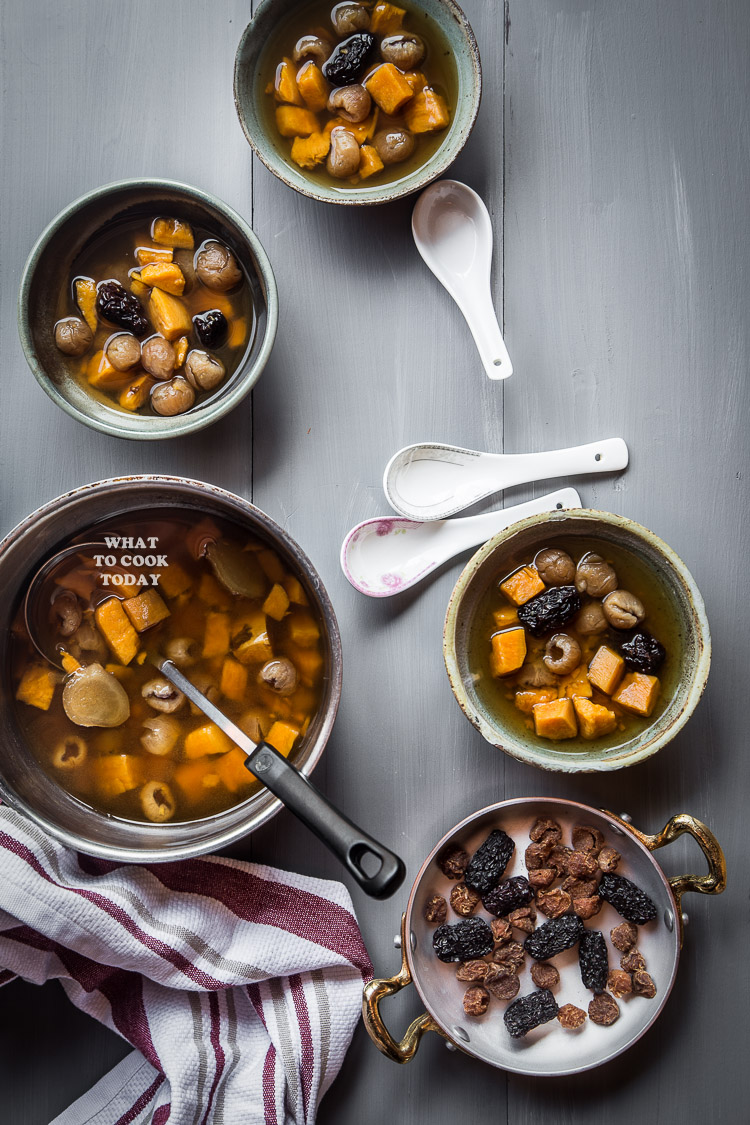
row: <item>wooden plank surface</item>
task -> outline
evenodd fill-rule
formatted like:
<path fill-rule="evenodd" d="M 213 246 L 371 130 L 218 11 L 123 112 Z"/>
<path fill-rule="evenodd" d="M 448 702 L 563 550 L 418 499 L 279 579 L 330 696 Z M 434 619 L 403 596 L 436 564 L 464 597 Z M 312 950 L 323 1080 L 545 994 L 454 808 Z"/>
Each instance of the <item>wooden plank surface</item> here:
<path fill-rule="evenodd" d="M 231 60 L 249 11 L 247 3 L 150 0 L 103 4 L 88 0 L 29 0 L 2 8 L 3 91 L 0 201 L 1 301 L 0 530 L 6 531 L 36 506 L 72 486 L 125 472 L 166 471 L 215 482 L 253 499 L 299 541 L 320 571 L 340 618 L 346 681 L 339 718 L 315 780 L 350 816 L 402 852 L 411 878 L 436 840 L 465 814 L 503 796 L 561 795 L 629 812 L 640 827 L 655 832 L 675 811 L 690 811 L 713 826 L 730 860 L 730 888 L 720 900 L 687 900 L 691 918 L 675 991 L 656 1027 L 624 1057 L 588 1077 L 546 1082 L 505 1076 L 426 1038 L 414 1063 L 400 1069 L 378 1054 L 361 1028 L 318 1118 L 326 1125 L 390 1121 L 436 1125 L 468 1120 L 586 1122 L 740 1120 L 748 1098 L 746 1011 L 750 1000 L 744 798 L 749 786 L 745 706 L 748 424 L 748 144 L 750 9 L 744 0 L 633 0 L 625 4 L 570 0 L 465 0 L 482 52 L 486 88 L 477 128 L 451 174 L 470 183 L 488 201 L 495 230 L 494 289 L 516 373 L 506 385 L 486 381 L 459 312 L 418 258 L 408 230 L 412 201 L 364 211 L 325 207 L 293 194 L 251 159 L 235 118 L 231 93 Z M 707 694 L 690 726 L 656 760 L 616 776 L 564 778 L 529 769 L 488 748 L 463 718 L 450 693 L 441 658 L 442 617 L 461 559 L 418 590 L 384 602 L 369 602 L 350 589 L 338 569 L 339 542 L 352 523 L 387 511 L 379 481 L 388 456 L 405 443 L 428 438 L 506 452 L 558 447 L 616 434 L 628 439 L 633 460 L 626 476 L 581 481 L 583 503 L 627 514 L 662 535 L 684 558 L 704 593 L 714 638 L 714 665 Z M 164 175 L 213 191 L 252 220 L 276 270 L 281 302 L 280 332 L 272 359 L 250 402 L 201 436 L 157 445 L 109 440 L 70 421 L 45 398 L 26 368 L 15 330 L 15 299 L 22 264 L 39 231 L 71 199 L 100 183 L 136 175 Z M 43 1125 L 125 1053 L 121 1041 L 69 1007 L 58 988 L 14 984 L 0 992 L 2 1119 L 16 1125 Z M 239 854 L 306 872 L 338 877 L 336 863 L 284 812 L 244 844 Z M 352 893 L 376 972 L 389 974 L 398 962 L 392 944 L 409 885 L 385 904 Z M 420 1009 L 412 991 L 388 1003 L 387 1020 L 400 1028 Z M 694 866 L 695 852 L 678 842 L 663 859 L 669 874 Z M 543 485 L 507 494 L 505 504 L 546 491 Z M 149 96 L 135 92 L 144 67 L 149 71 Z"/>

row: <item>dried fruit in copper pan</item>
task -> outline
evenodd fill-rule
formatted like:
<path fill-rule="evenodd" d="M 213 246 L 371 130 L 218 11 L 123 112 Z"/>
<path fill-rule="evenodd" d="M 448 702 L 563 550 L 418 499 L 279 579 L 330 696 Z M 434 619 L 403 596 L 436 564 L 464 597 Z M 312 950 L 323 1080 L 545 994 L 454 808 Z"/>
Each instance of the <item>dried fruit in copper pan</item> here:
<path fill-rule="evenodd" d="M 444 962 L 468 961 L 482 957 L 492 950 L 494 943 L 490 926 L 483 918 L 471 917 L 454 924 L 444 924 L 433 933 L 433 946 L 439 959 Z"/>
<path fill-rule="evenodd" d="M 591 918 L 598 914 L 601 908 L 601 899 L 595 895 L 594 896 L 574 898 L 572 901 L 573 912 L 581 919 L 586 920 Z"/>
<path fill-rule="evenodd" d="M 529 934 L 534 931 L 536 919 L 536 910 L 534 904 L 530 903 L 511 912 L 508 916 L 508 920 L 512 926 Z"/>
<path fill-rule="evenodd" d="M 619 1018 L 620 1014 L 619 1006 L 613 998 L 604 991 L 593 998 L 588 1007 L 588 1014 L 592 1022 L 601 1026 L 609 1026 L 615 1022 Z"/>
<path fill-rule="evenodd" d="M 550 587 L 517 608 L 519 622 L 526 627 L 533 637 L 538 638 L 555 631 L 568 622 L 582 606 L 582 600 L 575 586 Z"/>
<path fill-rule="evenodd" d="M 474 1016 L 479 1016 L 485 1014 L 489 1005 L 490 999 L 489 992 L 481 985 L 475 984 L 468 987 L 464 995 L 463 1002 L 464 1011 L 467 1015 Z"/>
<path fill-rule="evenodd" d="M 558 1012 L 558 1006 L 551 992 L 547 989 L 543 989 L 520 998 L 509 1005 L 504 1014 L 504 1022 L 510 1036 L 514 1038 L 520 1038 L 535 1028 L 554 1019 Z"/>
<path fill-rule="evenodd" d="M 601 898 L 612 905 L 617 912 L 629 922 L 640 925 L 657 918 L 657 909 L 654 903 L 647 894 L 626 878 L 606 871 L 599 884 L 598 891 Z"/>
<path fill-rule="evenodd" d="M 550 918 L 557 918 L 565 914 L 570 910 L 572 903 L 570 895 L 566 892 L 559 888 L 551 890 L 541 890 L 537 892 L 536 899 L 536 904 L 539 911 Z"/>
<path fill-rule="evenodd" d="M 440 924 L 446 921 L 447 913 L 447 903 L 443 896 L 434 893 L 427 901 L 424 908 L 423 915 L 427 922 L 433 924 Z"/>
<path fill-rule="evenodd" d="M 572 1004 L 566 1004 L 559 1008 L 557 1017 L 562 1027 L 569 1030 L 574 1030 L 582 1026 L 586 1019 L 586 1014 L 583 1010 Z"/>
<path fill-rule="evenodd" d="M 649 998 L 653 998 L 656 994 L 656 987 L 652 978 L 648 972 L 640 970 L 633 973 L 632 980 L 633 990 L 636 994 Z"/>
<path fill-rule="evenodd" d="M 573 851 L 567 858 L 567 869 L 569 876 L 579 879 L 588 879 L 599 871 L 599 866 L 597 857 L 592 851 Z"/>
<path fill-rule="evenodd" d="M 524 949 L 517 941 L 511 941 L 497 947 L 493 952 L 491 956 L 491 962 L 512 971 L 516 971 L 523 962 L 525 957 Z"/>
<path fill-rule="evenodd" d="M 482 845 L 475 852 L 466 869 L 465 884 L 483 896 L 495 887 L 500 880 L 515 848 L 513 840 L 501 829 L 495 829 L 489 835 Z"/>
<path fill-rule="evenodd" d="M 450 896 L 450 904 L 455 913 L 465 917 L 473 914 L 480 901 L 480 897 L 477 892 L 469 888 L 463 883 L 458 883 L 452 888 Z"/>
<path fill-rule="evenodd" d="M 539 817 L 535 822 L 529 833 L 530 840 L 534 842 L 542 842 L 553 844 L 559 842 L 562 837 L 562 829 L 558 822 L 549 817 Z"/>
<path fill-rule="evenodd" d="M 575 945 L 580 939 L 585 929 L 580 919 L 574 915 L 565 915 L 559 918 L 548 921 L 534 931 L 524 942 L 524 949 L 536 960 L 543 961 Z"/>
<path fill-rule="evenodd" d="M 621 859 L 621 855 L 613 848 L 609 846 L 605 846 L 601 850 L 598 857 L 598 865 L 601 870 L 605 872 L 610 872 L 615 870 Z"/>
<path fill-rule="evenodd" d="M 633 990 L 633 980 L 631 974 L 620 969 L 616 969 L 609 972 L 607 980 L 607 990 L 616 998 L 620 998 L 625 995 L 630 994 Z"/>
<path fill-rule="evenodd" d="M 515 910 L 529 903 L 533 898 L 533 891 L 527 879 L 523 876 L 516 876 L 502 881 L 482 898 L 483 905 L 488 912 L 497 916 L 506 916 Z"/>
<path fill-rule="evenodd" d="M 635 949 L 625 955 L 620 960 L 620 965 L 623 970 L 632 973 L 646 970 L 646 964 L 645 959 L 640 952 Z"/>
<path fill-rule="evenodd" d="M 489 964 L 483 960 L 474 960 L 460 964 L 456 971 L 456 979 L 463 981 L 480 981 L 485 979 L 489 968 Z"/>
<path fill-rule="evenodd" d="M 631 923 L 624 922 L 619 925 L 610 931 L 610 936 L 613 946 L 622 952 L 627 953 L 636 945 L 638 934 L 637 927 Z"/>
<path fill-rule="evenodd" d="M 495 998 L 507 1001 L 516 996 L 520 988 L 520 980 L 514 971 L 495 964 L 490 964 L 484 980 L 484 985 Z"/>
<path fill-rule="evenodd" d="M 438 865 L 445 876 L 450 879 L 458 880 L 462 879 L 469 861 L 469 855 L 465 850 L 456 845 L 450 845 L 446 847 L 437 860 Z"/>
<path fill-rule="evenodd" d="M 552 868 L 538 868 L 540 869 L 530 870 L 529 875 L 529 881 L 532 887 L 537 888 L 546 888 L 554 881 L 557 876 L 556 871 Z"/>
<path fill-rule="evenodd" d="M 539 988 L 551 989 L 559 984 L 560 980 L 559 972 L 555 966 L 546 962 L 535 962 L 531 968 L 531 977 L 534 984 Z"/>
<path fill-rule="evenodd" d="M 606 942 L 602 932 L 590 929 L 584 929 L 579 942 L 579 963 L 582 981 L 585 987 L 590 989 L 597 993 L 605 991 L 609 971 L 608 954 Z"/>
<path fill-rule="evenodd" d="M 499 918 L 496 918 L 491 921 L 491 930 L 495 940 L 498 944 L 502 944 L 512 940 L 512 931 L 509 922 Z"/>
<path fill-rule="evenodd" d="M 575 825 L 572 831 L 572 838 L 573 846 L 576 851 L 591 851 L 597 854 L 605 844 L 605 839 L 600 830 L 593 826 L 587 825 Z"/>

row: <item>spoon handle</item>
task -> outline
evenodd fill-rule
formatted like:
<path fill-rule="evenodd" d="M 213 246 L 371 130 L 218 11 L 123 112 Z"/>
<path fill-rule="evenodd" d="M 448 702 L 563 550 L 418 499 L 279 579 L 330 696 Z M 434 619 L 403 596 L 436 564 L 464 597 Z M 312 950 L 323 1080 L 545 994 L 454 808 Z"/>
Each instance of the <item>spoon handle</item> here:
<path fill-rule="evenodd" d="M 259 780 L 333 852 L 368 895 L 381 899 L 392 895 L 403 882 L 406 870 L 401 859 L 355 825 L 338 810 L 282 755 L 272 746 L 263 742 L 256 744 L 183 675 L 174 663 L 153 654 L 150 659 L 160 672 L 225 733 L 248 755 L 245 765 Z M 367 860 L 378 869 L 369 875 L 362 863 Z"/>
<path fill-rule="evenodd" d="M 471 302 L 463 302 L 460 306 L 477 347 L 486 375 L 493 380 L 501 380 L 509 377 L 514 371 L 500 328 L 492 300 L 488 280 L 487 289 L 476 289 Z"/>
<path fill-rule="evenodd" d="M 560 510 L 565 510 L 582 507 L 580 497 L 574 488 L 567 487 L 537 498 L 528 502 L 480 515 L 446 520 L 444 526 L 451 528 L 451 540 L 452 554 L 456 554 L 484 542 L 500 531 L 529 516 Z"/>
<path fill-rule="evenodd" d="M 600 441 L 564 449 L 522 454 L 500 454 L 497 459 L 497 474 L 502 488 L 558 477 L 587 474 L 607 473 L 623 469 L 627 466 L 629 457 L 628 448 L 623 438 L 611 438 Z"/>

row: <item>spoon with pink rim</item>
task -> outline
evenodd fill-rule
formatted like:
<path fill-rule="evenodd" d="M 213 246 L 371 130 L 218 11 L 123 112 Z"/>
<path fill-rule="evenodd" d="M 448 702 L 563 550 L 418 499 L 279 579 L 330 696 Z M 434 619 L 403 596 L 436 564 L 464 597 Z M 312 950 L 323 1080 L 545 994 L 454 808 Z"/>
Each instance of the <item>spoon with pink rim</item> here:
<path fill-rule="evenodd" d="M 398 516 L 378 517 L 364 521 L 350 530 L 343 542 L 340 555 L 341 566 L 345 576 L 353 587 L 367 596 L 381 598 L 400 593 L 421 581 L 442 564 L 456 555 L 477 546 L 514 523 L 530 515 L 581 507 L 581 500 L 576 490 L 570 487 L 558 490 L 528 502 L 491 512 L 469 517 L 428 522 L 419 522 Z"/>

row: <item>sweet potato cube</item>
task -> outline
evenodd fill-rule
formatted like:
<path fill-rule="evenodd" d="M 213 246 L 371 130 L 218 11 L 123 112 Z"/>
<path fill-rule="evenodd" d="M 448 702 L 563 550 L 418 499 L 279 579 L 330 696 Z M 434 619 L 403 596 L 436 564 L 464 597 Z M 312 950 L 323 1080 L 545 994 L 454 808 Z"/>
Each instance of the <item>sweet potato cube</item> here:
<path fill-rule="evenodd" d="M 115 597 L 111 597 L 99 605 L 95 611 L 95 619 L 97 627 L 102 634 L 113 654 L 123 665 L 129 664 L 138 653 L 139 643 L 138 634 L 128 618 L 119 599 Z"/>
<path fill-rule="evenodd" d="M 128 373 L 117 370 L 110 362 L 102 350 L 98 350 L 89 358 L 86 369 L 87 379 L 89 384 L 99 389 L 108 390 L 121 388 L 130 378 Z"/>
<path fill-rule="evenodd" d="M 266 737 L 266 741 L 276 749 L 283 756 L 288 757 L 300 733 L 299 729 L 285 722 L 276 721 L 273 724 Z"/>
<path fill-rule="evenodd" d="M 517 608 L 510 606 L 505 606 L 492 612 L 493 620 L 498 629 L 502 629 L 518 623 L 518 617 Z"/>
<path fill-rule="evenodd" d="M 189 348 L 189 342 L 187 336 L 182 336 L 174 343 L 175 359 L 175 366 L 177 370 L 184 364 Z M 231 333 L 231 325 L 230 327 L 230 335 Z"/>
<path fill-rule="evenodd" d="M 206 617 L 202 654 L 204 658 L 218 657 L 227 655 L 230 649 L 230 618 L 227 613 L 219 612 L 209 612 Z"/>
<path fill-rule="evenodd" d="M 612 701 L 626 710 L 647 718 L 653 710 L 660 690 L 660 682 L 658 677 L 648 675 L 638 672 L 634 672 L 626 675 L 619 688 L 612 697 Z"/>
<path fill-rule="evenodd" d="M 156 590 L 151 587 L 135 597 L 127 599 L 122 603 L 124 609 L 135 629 L 140 633 L 156 625 L 170 616 L 170 611 Z"/>
<path fill-rule="evenodd" d="M 152 239 L 156 244 L 173 248 L 192 249 L 194 245 L 194 238 L 191 226 L 187 223 L 176 219 L 164 218 L 159 218 L 154 221 L 152 229 Z"/>
<path fill-rule="evenodd" d="M 523 605 L 546 588 L 536 569 L 532 564 L 520 568 L 500 583 L 500 589 L 515 606 Z"/>
<path fill-rule="evenodd" d="M 298 87 L 296 76 L 296 67 L 290 58 L 284 58 L 277 66 L 274 79 L 274 95 L 277 102 L 298 106 L 303 106 L 304 102 Z"/>
<path fill-rule="evenodd" d="M 263 663 L 273 658 L 273 652 L 267 629 L 266 617 L 264 613 L 258 611 L 246 615 L 237 622 L 231 643 L 234 657 L 243 664 L 252 664 Z"/>
<path fill-rule="evenodd" d="M 602 645 L 597 650 L 589 665 L 588 676 L 590 683 L 607 695 L 611 696 L 619 683 L 624 671 L 624 660 L 622 656 L 606 645 Z"/>
<path fill-rule="evenodd" d="M 439 131 L 446 128 L 450 122 L 450 113 L 445 99 L 430 87 L 426 86 L 414 95 L 404 112 L 406 122 L 411 131 L 417 135 Z"/>
<path fill-rule="evenodd" d="M 354 136 L 358 143 L 361 144 L 367 139 L 370 127 L 371 117 L 360 123 L 353 123 L 339 117 L 334 117 L 329 120 L 324 127 L 324 131 L 330 135 L 335 129 L 343 129 Z"/>
<path fill-rule="evenodd" d="M 263 604 L 263 613 L 277 621 L 281 621 L 289 608 L 290 602 L 289 597 L 281 584 L 275 583 Z"/>
<path fill-rule="evenodd" d="M 314 113 L 322 112 L 326 107 L 331 88 L 318 66 L 310 59 L 297 71 L 296 82 L 299 91 L 308 109 Z"/>
<path fill-rule="evenodd" d="M 371 145 L 363 144 L 360 153 L 360 161 L 359 174 L 362 179 L 366 179 L 382 170 L 384 165 L 376 149 Z"/>
<path fill-rule="evenodd" d="M 232 793 L 236 793 L 242 790 L 248 790 L 253 787 L 259 788 L 260 784 L 250 770 L 245 767 L 247 756 L 239 747 L 235 747 L 215 761 L 216 772 L 227 789 Z"/>
<path fill-rule="evenodd" d="M 518 710 L 525 714 L 533 715 L 533 709 L 537 704 L 546 703 L 557 699 L 557 692 L 555 688 L 542 688 L 538 689 L 528 690 L 517 692 L 515 696 L 515 705 Z"/>
<path fill-rule="evenodd" d="M 173 250 L 170 248 L 140 246 L 136 248 L 136 258 L 140 266 L 144 266 L 153 263 L 171 263 L 173 260 Z"/>
<path fill-rule="evenodd" d="M 223 660 L 220 683 L 220 691 L 227 698 L 236 702 L 240 703 L 244 700 L 248 681 L 248 673 L 247 668 L 229 655 Z"/>
<path fill-rule="evenodd" d="M 197 593 L 200 600 L 204 602 L 210 609 L 225 611 L 231 607 L 231 598 L 225 589 L 221 586 L 213 575 L 208 573 L 203 573 L 200 580 Z"/>
<path fill-rule="evenodd" d="M 526 640 L 524 628 L 519 626 L 495 633 L 491 639 L 490 669 L 493 676 L 502 677 L 518 670 L 522 666 L 526 656 Z"/>
<path fill-rule="evenodd" d="M 16 699 L 44 711 L 48 710 L 53 700 L 55 688 L 59 678 L 54 669 L 43 665 L 33 665 L 25 669 L 16 692 Z"/>
<path fill-rule="evenodd" d="M 216 766 L 219 759 L 215 758 L 209 761 L 198 760 L 185 762 L 178 764 L 174 772 L 173 781 L 184 799 L 191 805 L 199 804 L 211 790 L 217 787 L 222 782 Z"/>
<path fill-rule="evenodd" d="M 187 308 L 179 298 L 158 288 L 153 288 L 151 292 L 149 303 L 149 310 L 156 330 L 167 339 L 172 341 L 183 335 L 188 334 L 192 328 L 192 319 Z"/>
<path fill-rule="evenodd" d="M 324 661 L 322 655 L 317 648 L 294 648 L 289 650 L 289 656 L 296 668 L 302 683 L 311 686 L 319 680 L 322 670 Z"/>
<path fill-rule="evenodd" d="M 577 667 L 572 673 L 570 673 L 561 680 L 559 691 L 560 697 L 566 697 L 573 698 L 577 696 L 591 698 L 592 694 L 592 688 L 588 678 L 586 666 L 582 664 Z"/>
<path fill-rule="evenodd" d="M 152 389 L 157 381 L 147 374 L 143 374 L 129 382 L 119 394 L 118 401 L 123 408 L 133 411 L 137 410 L 147 402 Z"/>
<path fill-rule="evenodd" d="M 172 563 L 159 574 L 159 583 L 162 590 L 168 598 L 172 599 L 191 590 L 192 586 L 191 578 L 179 563 Z"/>
<path fill-rule="evenodd" d="M 214 723 L 208 722 L 188 733 L 185 738 L 184 745 L 184 756 L 189 759 L 195 759 L 207 756 L 222 754 L 230 751 L 233 746 L 231 739 Z"/>
<path fill-rule="evenodd" d="M 306 169 L 311 169 L 324 162 L 330 149 L 331 143 L 330 132 L 313 132 L 308 137 L 296 136 L 293 141 L 291 149 L 291 158 L 299 166 Z"/>
<path fill-rule="evenodd" d="M 142 301 L 149 297 L 150 293 L 149 288 L 134 274 L 130 274 L 130 288 L 133 294 Z"/>
<path fill-rule="evenodd" d="M 565 698 L 537 704 L 533 708 L 533 717 L 537 736 L 557 741 L 575 737 L 577 732 L 576 716 L 572 700 Z"/>
<path fill-rule="evenodd" d="M 100 795 L 108 799 L 112 799 L 140 786 L 146 781 L 145 764 L 142 758 L 128 754 L 110 754 L 94 760 L 91 765 L 92 774 L 95 786 Z"/>
<path fill-rule="evenodd" d="M 286 575 L 286 571 L 277 554 L 273 551 L 269 549 L 263 549 L 257 552 L 257 559 L 264 573 L 271 583 L 282 583 Z"/>
<path fill-rule="evenodd" d="M 297 578 L 291 575 L 288 575 L 283 578 L 282 584 L 288 595 L 291 602 L 298 605 L 308 606 L 309 602 L 302 585 Z"/>
<path fill-rule="evenodd" d="M 589 740 L 596 739 L 610 733 L 616 729 L 617 717 L 609 708 L 594 703 L 584 697 L 578 696 L 573 698 L 573 705 L 577 716 L 579 732 L 582 738 Z"/>
<path fill-rule="evenodd" d="M 313 133 L 319 132 L 319 123 L 317 118 L 309 109 L 291 105 L 282 105 L 277 107 L 275 113 L 276 123 L 279 133 L 285 137 L 308 136 Z"/>
<path fill-rule="evenodd" d="M 401 30 L 406 11 L 390 3 L 380 2 L 375 5 L 371 15 L 370 28 L 373 34 L 387 36 L 391 35 Z"/>
<path fill-rule="evenodd" d="M 145 265 L 140 272 L 139 280 L 149 287 L 155 287 L 174 295 L 181 295 L 185 287 L 185 277 L 178 264 L 165 262 L 158 262 Z"/>
<path fill-rule="evenodd" d="M 420 71 L 404 72 L 403 78 L 408 82 L 414 93 L 416 93 L 424 89 L 427 84 L 427 80 L 424 74 Z"/>
<path fill-rule="evenodd" d="M 96 306 L 97 291 L 96 284 L 93 279 L 81 277 L 75 280 L 74 289 L 76 303 L 84 319 L 91 331 L 95 336 L 98 326 L 98 316 Z"/>
<path fill-rule="evenodd" d="M 386 115 L 395 115 L 413 97 L 412 86 L 407 82 L 402 73 L 394 64 L 386 62 L 382 64 L 369 74 L 363 84 L 377 105 Z"/>
<path fill-rule="evenodd" d="M 320 638 L 320 628 L 311 614 L 296 610 L 289 618 L 288 625 L 288 635 L 292 642 L 302 648 L 309 648 L 314 646 Z"/>

